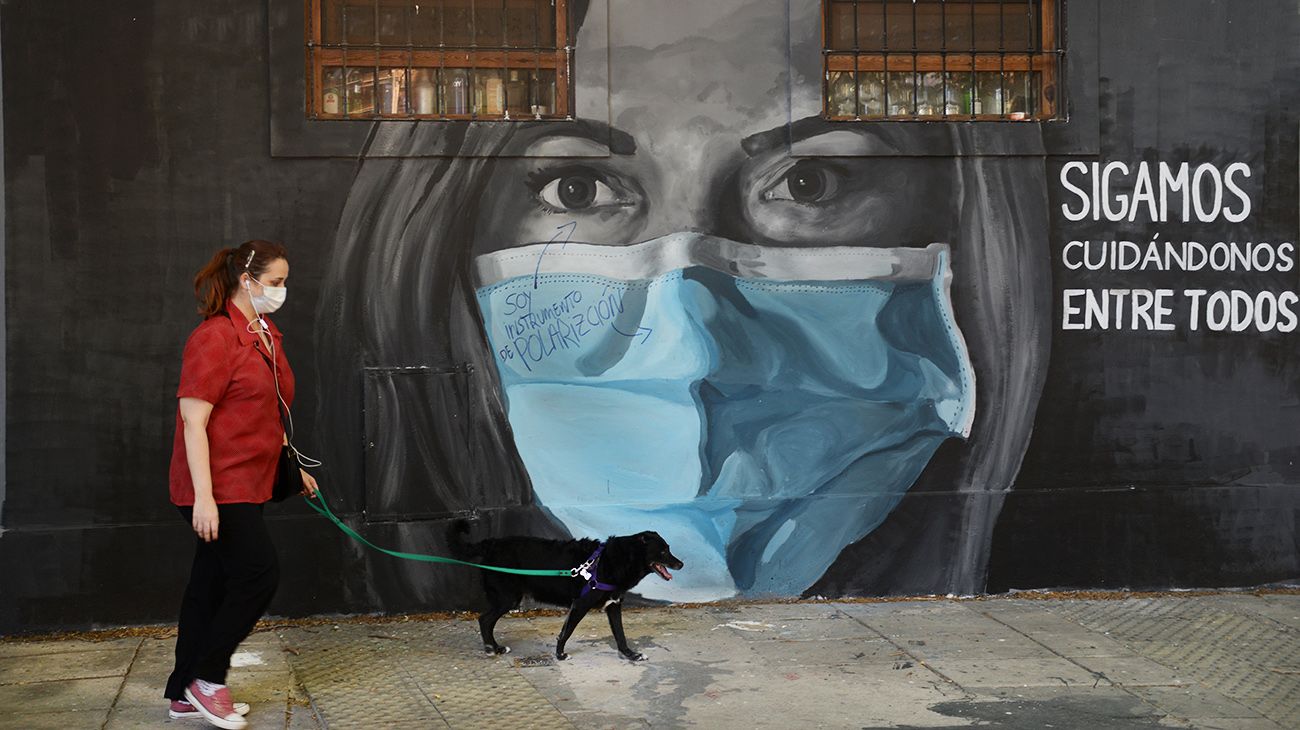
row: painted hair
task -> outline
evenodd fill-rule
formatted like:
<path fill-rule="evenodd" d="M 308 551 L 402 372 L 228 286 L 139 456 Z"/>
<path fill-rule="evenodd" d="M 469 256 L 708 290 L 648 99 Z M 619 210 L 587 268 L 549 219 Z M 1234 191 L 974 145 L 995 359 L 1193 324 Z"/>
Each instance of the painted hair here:
<path fill-rule="evenodd" d="M 408 517 L 442 517 L 470 512 L 481 514 L 489 529 L 562 538 L 566 532 L 534 507 L 529 477 L 516 450 L 497 385 L 495 367 L 478 312 L 470 271 L 476 214 L 496 157 L 522 128 L 540 134 L 548 124 L 448 123 L 395 126 L 405 132 L 381 158 L 366 158 L 359 167 L 335 234 L 316 323 L 320 431 L 323 435 L 326 479 L 344 487 L 331 494 L 343 510 L 380 519 L 400 508 L 404 495 L 419 493 L 419 506 Z M 365 570 L 351 572 L 345 590 L 366 595 L 397 585 L 403 587 L 370 600 L 390 610 L 427 608 L 437 598 L 439 607 L 473 603 L 464 585 L 478 577 L 463 571 L 429 571 L 410 561 L 377 560 L 351 544 L 353 559 L 369 561 Z M 449 554 L 443 533 L 416 522 L 393 522 L 388 538 L 405 550 Z M 587 0 L 569 3 L 574 38 L 586 15 Z"/>
<path fill-rule="evenodd" d="M 1046 171 L 1042 158 L 996 153 L 997 140 L 973 140 L 969 129 L 954 130 L 954 195 L 958 218 L 952 241 L 952 294 L 954 313 L 966 341 L 976 375 L 976 415 L 968 441 L 949 440 L 941 446 L 902 502 L 877 529 L 847 548 L 805 595 L 919 595 L 941 593 L 972 595 L 985 591 L 995 521 L 1018 473 L 1029 442 L 1049 359 L 1050 261 L 1044 242 L 1048 231 Z M 995 151 L 992 155 L 962 155 L 963 150 Z"/>
<path fill-rule="evenodd" d="M 247 272 L 255 279 L 261 276 L 273 261 L 287 258 L 287 252 L 284 246 L 278 243 L 261 240 L 249 240 L 237 247 L 220 249 L 212 258 L 194 277 L 195 294 L 198 301 L 198 312 L 206 318 L 223 312 L 230 298 L 235 292 L 241 274 Z"/>

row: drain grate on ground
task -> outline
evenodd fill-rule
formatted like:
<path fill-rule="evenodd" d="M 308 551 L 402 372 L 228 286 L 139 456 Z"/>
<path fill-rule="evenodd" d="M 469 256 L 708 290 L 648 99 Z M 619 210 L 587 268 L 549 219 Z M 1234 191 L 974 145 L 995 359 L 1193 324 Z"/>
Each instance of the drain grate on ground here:
<path fill-rule="evenodd" d="M 290 650 L 290 664 L 325 727 L 334 730 L 382 727 L 447 727 L 461 729 L 513 727 L 572 728 L 571 723 L 519 673 L 511 661 L 483 655 L 475 632 L 460 631 L 455 622 L 435 624 L 372 626 L 361 625 L 285 630 L 281 637 Z"/>
<path fill-rule="evenodd" d="M 1300 656 L 1300 631 L 1228 603 L 1190 601 L 1177 598 L 1146 598 L 1117 601 L 1070 601 L 1052 605 L 1051 609 L 1092 630 L 1103 632 L 1150 659 L 1184 673 L 1285 727 L 1300 727 L 1300 675 L 1289 670 Z"/>
<path fill-rule="evenodd" d="M 514 666 L 521 668 L 527 668 L 547 666 L 552 666 L 556 664 L 556 660 L 553 656 L 545 655 L 536 655 L 538 656 L 519 657 L 514 660 Z"/>

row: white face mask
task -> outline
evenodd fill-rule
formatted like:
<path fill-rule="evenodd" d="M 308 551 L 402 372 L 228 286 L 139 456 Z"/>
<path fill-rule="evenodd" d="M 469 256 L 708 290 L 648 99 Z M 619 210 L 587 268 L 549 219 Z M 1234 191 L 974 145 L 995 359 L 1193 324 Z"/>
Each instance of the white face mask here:
<path fill-rule="evenodd" d="M 246 282 L 245 286 L 249 292 L 252 305 L 258 314 L 270 314 L 276 312 L 283 304 L 287 297 L 287 287 L 275 287 L 259 283 L 262 289 L 262 294 L 253 294 L 250 283 Z"/>

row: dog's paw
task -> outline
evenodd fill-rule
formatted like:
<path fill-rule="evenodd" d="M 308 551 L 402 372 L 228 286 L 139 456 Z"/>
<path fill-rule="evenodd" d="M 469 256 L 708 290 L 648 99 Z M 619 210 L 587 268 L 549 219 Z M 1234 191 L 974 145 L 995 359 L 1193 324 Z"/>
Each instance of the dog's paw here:
<path fill-rule="evenodd" d="M 646 661 L 647 657 L 643 653 L 630 651 L 622 654 L 627 659 L 634 662 Z"/>
<path fill-rule="evenodd" d="M 556 654 L 556 658 L 561 661 L 569 659 L 569 654 L 563 652 L 557 651 Z"/>
<path fill-rule="evenodd" d="M 499 655 L 509 653 L 511 649 L 507 646 L 499 646 L 485 645 L 484 648 L 486 654 L 493 655 Z"/>

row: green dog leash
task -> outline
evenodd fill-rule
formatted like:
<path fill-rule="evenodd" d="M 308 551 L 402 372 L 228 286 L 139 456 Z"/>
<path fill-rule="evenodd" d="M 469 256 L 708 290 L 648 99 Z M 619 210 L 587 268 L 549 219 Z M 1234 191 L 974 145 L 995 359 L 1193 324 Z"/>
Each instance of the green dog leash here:
<path fill-rule="evenodd" d="M 343 532 L 364 545 L 384 554 L 402 559 L 427 562 L 457 564 L 506 573 L 521 575 L 557 577 L 574 577 L 578 569 L 564 570 L 552 570 L 518 569 L 484 565 L 445 557 L 388 550 L 372 543 L 344 523 L 331 511 L 318 487 L 316 498 L 308 497 L 306 501 L 311 508 L 328 519 Z"/>

